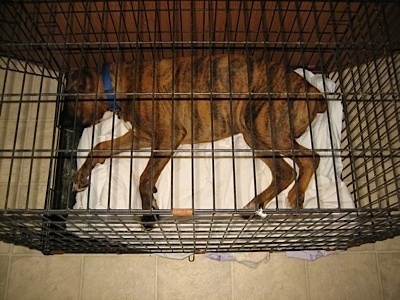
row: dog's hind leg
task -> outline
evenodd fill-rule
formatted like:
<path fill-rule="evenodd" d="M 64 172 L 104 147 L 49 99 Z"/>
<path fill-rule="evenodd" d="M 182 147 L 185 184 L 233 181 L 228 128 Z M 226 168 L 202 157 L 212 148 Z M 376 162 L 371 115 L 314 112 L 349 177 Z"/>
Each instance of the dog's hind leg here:
<path fill-rule="evenodd" d="M 307 188 L 312 177 L 319 165 L 320 158 L 318 154 L 314 151 L 306 148 L 294 141 L 293 146 L 295 150 L 293 159 L 299 168 L 299 174 L 295 184 L 289 192 L 288 197 L 288 201 L 292 209 L 293 208 L 302 208 L 304 202 L 305 192 Z"/>
<path fill-rule="evenodd" d="M 293 168 L 278 154 L 274 157 L 268 157 L 260 155 L 257 155 L 257 158 L 261 159 L 270 169 L 272 174 L 272 180 L 268 188 L 263 191 L 259 194 L 254 197 L 244 208 L 246 209 L 257 210 L 260 208 L 264 208 L 271 200 L 281 192 L 286 189 L 295 178 L 295 172 Z"/>
<path fill-rule="evenodd" d="M 172 130 L 166 128 L 157 130 L 157 134 L 155 134 L 152 147 L 153 151 L 152 155 L 140 178 L 139 188 L 142 204 L 142 209 L 145 210 L 158 209 L 156 200 L 153 196 L 153 194 L 156 190 L 155 185 L 163 170 L 173 155 L 175 150 L 177 149 L 187 134 L 186 129 L 181 126 L 176 125 Z M 151 228 L 153 225 L 148 223 L 154 221 L 159 217 L 155 215 L 144 215 L 142 219 L 144 227 Z"/>

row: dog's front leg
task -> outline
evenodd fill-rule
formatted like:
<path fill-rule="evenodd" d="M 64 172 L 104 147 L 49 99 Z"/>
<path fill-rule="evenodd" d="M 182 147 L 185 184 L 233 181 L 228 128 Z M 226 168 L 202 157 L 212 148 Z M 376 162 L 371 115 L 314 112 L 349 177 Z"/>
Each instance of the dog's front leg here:
<path fill-rule="evenodd" d="M 162 171 L 174 153 L 172 151 L 164 152 L 159 152 L 152 156 L 149 161 L 147 165 L 140 178 L 139 189 L 140 194 L 142 203 L 142 209 L 149 212 L 151 214 L 145 214 L 142 218 L 144 228 L 152 229 L 153 225 L 152 223 L 158 219 L 158 215 L 152 213 L 152 210 L 157 210 L 158 208 L 157 202 L 153 195 L 156 191 L 155 185 Z"/>
<path fill-rule="evenodd" d="M 77 191 L 81 191 L 85 189 L 89 184 L 89 176 L 91 172 L 95 165 L 104 163 L 105 160 L 113 155 L 115 155 L 128 150 L 134 149 L 138 147 L 137 143 L 137 139 L 133 139 L 131 129 L 127 133 L 120 137 L 113 140 L 102 142 L 96 145 L 92 151 L 88 155 L 84 163 L 78 171 L 75 178 L 73 185 L 73 190 Z"/>
<path fill-rule="evenodd" d="M 152 209 L 158 209 L 157 202 L 153 195 L 156 191 L 155 185 L 163 170 L 173 155 L 175 150 L 178 148 L 186 135 L 186 131 L 184 128 L 176 126 L 173 133 L 169 132 L 160 132 L 155 138 L 153 146 L 153 154 L 148 163 L 140 178 L 139 190 L 141 197 L 142 205 L 142 209 L 149 212 L 151 214 L 145 214 L 142 219 L 144 227 L 150 229 L 153 227 L 153 222 L 158 219 L 158 215 L 152 213 Z M 171 142 L 171 136 L 175 138 Z"/>

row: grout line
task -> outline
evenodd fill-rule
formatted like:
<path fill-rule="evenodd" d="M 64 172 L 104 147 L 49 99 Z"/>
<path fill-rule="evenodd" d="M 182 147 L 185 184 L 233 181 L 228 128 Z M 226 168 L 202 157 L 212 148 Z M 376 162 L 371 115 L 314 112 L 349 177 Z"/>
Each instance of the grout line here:
<path fill-rule="evenodd" d="M 308 269 L 308 263 L 305 259 L 304 261 L 305 274 L 306 282 L 306 287 L 307 299 L 310 300 L 311 295 L 310 294 L 310 283 Z"/>
<path fill-rule="evenodd" d="M 381 299 L 383 300 L 384 299 L 383 290 L 381 274 L 380 265 L 378 256 L 378 252 L 376 249 L 375 253 L 375 257 L 377 268 L 377 273 L 379 282 L 380 290 Z"/>
<path fill-rule="evenodd" d="M 235 288 L 234 281 L 234 261 L 229 262 L 231 263 L 231 299 L 234 300 L 235 298 L 235 291 L 234 286 Z"/>
<path fill-rule="evenodd" d="M 12 256 L 12 251 L 13 245 L 10 244 L 9 249 L 7 254 L 4 255 L 8 256 L 8 263 L 7 270 L 6 281 L 4 291 L 4 299 L 7 299 L 8 292 L 9 288 L 9 284 L 11 279 L 11 268 Z"/>
<path fill-rule="evenodd" d="M 155 284 L 154 282 L 155 286 L 154 291 L 155 293 L 154 298 L 155 296 L 155 300 L 157 300 L 158 296 L 158 264 L 159 258 L 156 254 L 155 256 L 156 260 L 155 265 Z"/>
<path fill-rule="evenodd" d="M 85 255 L 83 253 L 81 256 L 81 262 L 80 275 L 80 279 L 79 294 L 79 298 L 80 300 L 83 299 L 82 292 L 83 294 L 83 290 L 84 274 L 84 268 L 85 258 L 84 260 Z"/>

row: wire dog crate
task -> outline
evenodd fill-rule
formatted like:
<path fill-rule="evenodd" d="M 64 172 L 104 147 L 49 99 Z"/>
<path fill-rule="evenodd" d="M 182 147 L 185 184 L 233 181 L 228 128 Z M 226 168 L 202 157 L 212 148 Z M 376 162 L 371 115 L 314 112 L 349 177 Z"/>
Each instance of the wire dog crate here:
<path fill-rule="evenodd" d="M 183 253 L 302 250 L 307 249 L 343 249 L 400 235 L 400 101 L 400 4 L 396 1 L 85 1 L 43 1 L 7 1 L 0 3 L 0 94 L 0 240 L 39 250 L 45 254 L 94 252 L 103 253 Z M 228 138 L 226 150 L 217 142 L 200 148 L 191 145 L 179 149 L 163 172 L 164 184 L 155 195 L 163 205 L 151 212 L 159 216 L 152 231 L 141 228 L 142 211 L 135 184 L 137 163 L 146 160 L 140 155 L 151 156 L 151 150 L 134 150 L 109 160 L 97 176 L 92 173 L 92 183 L 83 194 L 71 191 L 78 161 L 96 144 L 96 130 L 79 126 L 77 119 L 65 113 L 66 83 L 68 71 L 90 68 L 99 70 L 104 63 L 123 61 L 154 61 L 166 58 L 211 56 L 241 54 L 279 63 L 289 70 L 300 68 L 301 75 L 317 78 L 329 105 L 336 105 L 336 109 L 325 112 L 328 133 L 321 136 L 330 146 L 311 145 L 321 156 L 320 168 L 327 169 L 329 180 L 315 175 L 310 184 L 315 193 L 303 209 L 288 209 L 278 196 L 262 212 L 243 218 L 248 213 L 241 204 L 247 196 L 251 199 L 261 183 L 268 181 L 260 170 L 251 150 L 236 145 L 238 137 Z M 115 134 L 118 117 L 111 117 L 111 134 Z M 82 148 L 81 143 L 85 136 L 88 143 Z M 332 197 L 326 204 L 323 200 L 328 194 Z M 199 165 L 209 168 L 203 174 Z M 194 96 L 189 89 L 187 99 Z M 126 173 L 118 173 L 117 166 Z M 207 193 L 201 190 L 207 184 Z"/>

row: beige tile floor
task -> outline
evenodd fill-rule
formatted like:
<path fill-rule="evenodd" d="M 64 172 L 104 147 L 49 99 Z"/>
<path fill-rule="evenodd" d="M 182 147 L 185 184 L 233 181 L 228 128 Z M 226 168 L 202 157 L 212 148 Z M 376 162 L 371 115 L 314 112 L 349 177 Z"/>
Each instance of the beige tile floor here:
<path fill-rule="evenodd" d="M 127 299 L 269 299 L 393 299 L 400 299 L 400 237 L 385 241 L 369 244 L 313 261 L 305 261 L 286 257 L 285 253 L 272 253 L 268 262 L 253 269 L 237 262 L 223 262 L 213 261 L 201 255 L 197 255 L 194 262 L 174 260 L 148 255 L 74 255 L 44 256 L 39 252 L 8 244 L 0 243 L 0 299 Z"/>

